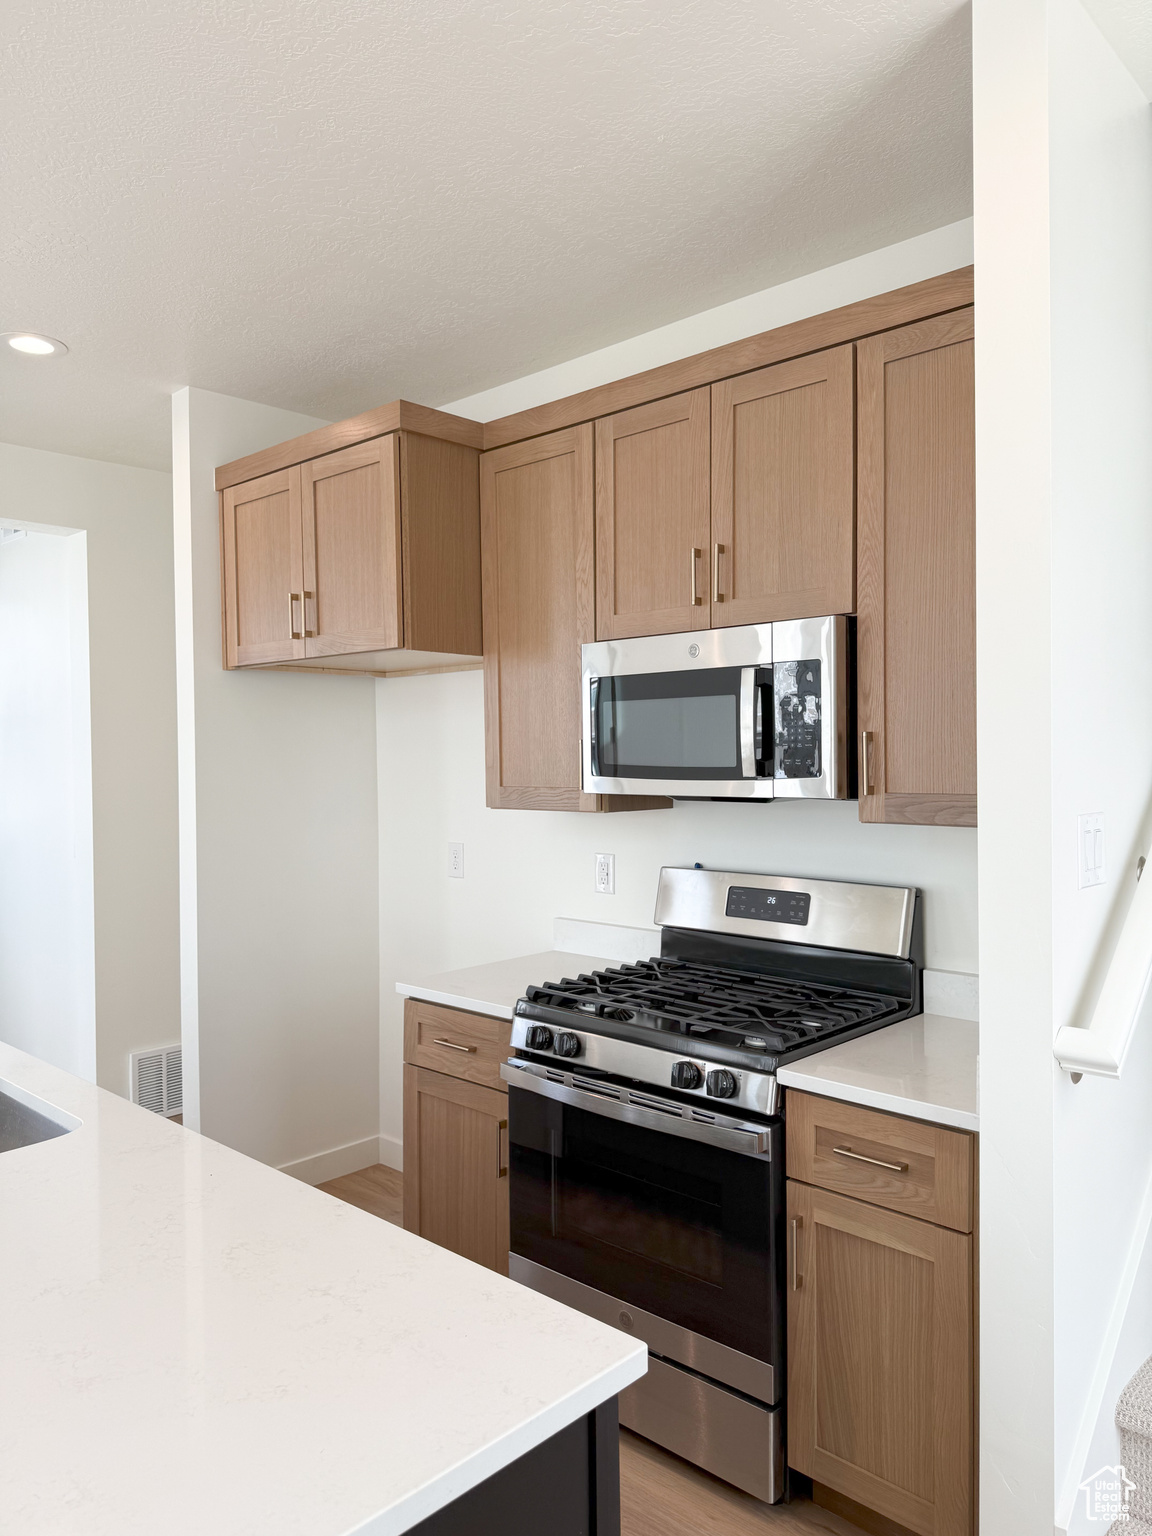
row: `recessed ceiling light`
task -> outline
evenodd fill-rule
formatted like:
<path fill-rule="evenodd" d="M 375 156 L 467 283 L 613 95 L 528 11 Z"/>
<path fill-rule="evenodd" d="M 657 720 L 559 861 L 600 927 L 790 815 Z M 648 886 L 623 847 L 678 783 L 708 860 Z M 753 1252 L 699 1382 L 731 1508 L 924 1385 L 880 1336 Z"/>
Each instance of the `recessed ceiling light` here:
<path fill-rule="evenodd" d="M 15 350 L 30 355 L 42 356 L 67 353 L 68 347 L 61 341 L 41 334 L 22 332 L 2 333 L 9 346 Z"/>

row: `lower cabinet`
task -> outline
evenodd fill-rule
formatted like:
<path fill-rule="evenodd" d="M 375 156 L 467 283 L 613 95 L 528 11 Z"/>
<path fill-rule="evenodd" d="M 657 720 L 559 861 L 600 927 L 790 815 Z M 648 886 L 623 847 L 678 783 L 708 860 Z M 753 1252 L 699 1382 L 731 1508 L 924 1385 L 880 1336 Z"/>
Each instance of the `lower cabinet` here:
<path fill-rule="evenodd" d="M 508 1273 L 508 1171 L 507 1092 L 499 1076 L 499 1060 L 508 1054 L 509 1024 L 481 1015 L 408 1000 L 405 1010 L 404 1120 L 404 1225 L 408 1230 L 502 1274 Z M 434 1059 L 437 1070 L 419 1063 Z"/>
<path fill-rule="evenodd" d="M 874 1163 L 880 1204 L 788 1179 L 788 1464 L 817 1484 L 922 1536 L 971 1536 L 974 1518 L 974 1236 L 892 1209 L 900 1169 L 923 1185 L 932 1172 L 906 1127 L 920 1139 L 934 1128 L 857 1108 L 851 1121 L 841 1113 L 825 1116 L 847 1169 Z M 821 1129 L 809 1113 L 807 1134 L 818 1139 Z M 970 1143 L 970 1137 L 944 1131 L 936 1134 Z M 864 1115 L 876 1124 L 862 1128 Z"/>

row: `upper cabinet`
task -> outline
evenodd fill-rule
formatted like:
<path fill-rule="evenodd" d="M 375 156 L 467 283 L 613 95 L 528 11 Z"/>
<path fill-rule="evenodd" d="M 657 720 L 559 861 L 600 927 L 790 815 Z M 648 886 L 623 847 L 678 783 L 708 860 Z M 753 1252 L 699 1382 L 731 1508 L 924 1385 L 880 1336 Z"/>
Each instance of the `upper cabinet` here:
<path fill-rule="evenodd" d="M 853 612 L 855 604 L 854 376 L 851 344 L 723 381 L 711 388 L 712 495 L 711 504 L 712 626 L 717 627 Z"/>
<path fill-rule="evenodd" d="M 852 612 L 855 605 L 855 435 L 853 346 L 845 345 L 600 419 L 596 423 L 596 637 L 601 640 Z"/>
<path fill-rule="evenodd" d="M 335 425 L 220 470 L 225 665 L 393 671 L 478 661 L 482 649 L 479 510 L 479 452 L 469 443 L 402 428 L 371 435 L 372 426 L 404 420 L 402 403 L 354 422 Z M 455 424 L 461 436 L 480 433 L 478 425 L 407 406 L 421 425 Z M 278 457 L 290 463 L 248 479 L 246 472 Z"/>
<path fill-rule="evenodd" d="M 397 433 L 302 464 L 304 655 L 316 657 L 398 648 L 403 644 L 403 609 L 401 575 L 401 498 Z"/>
<path fill-rule="evenodd" d="M 709 475 L 709 391 L 700 389 L 599 420 L 596 424 L 596 638 L 600 640 L 710 628 L 708 550 L 710 534 Z"/>
<path fill-rule="evenodd" d="M 487 802 L 492 807 L 575 810 L 595 809 L 597 797 L 582 793 L 580 763 L 580 646 L 594 638 L 593 549 L 593 432 L 588 424 L 484 454 L 481 479 Z"/>
<path fill-rule="evenodd" d="M 581 779 L 581 645 L 590 642 L 843 614 L 856 614 L 860 819 L 867 821 L 973 826 L 976 821 L 974 415 L 972 271 L 965 268 L 483 425 L 401 401 L 217 469 L 222 521 L 225 666 L 390 671 L 484 665 L 488 805 L 577 811 L 639 809 L 670 801 L 584 794 Z"/>
<path fill-rule="evenodd" d="M 290 661 L 305 656 L 302 609 L 303 577 L 303 547 L 299 466 L 292 466 L 225 490 L 221 496 L 225 665 L 233 667 Z"/>
<path fill-rule="evenodd" d="M 588 423 L 483 455 L 481 481 L 487 802 L 490 807 L 589 811 L 640 809 L 670 804 L 663 799 L 585 794 L 581 787 L 581 645 L 594 639 L 593 428 Z"/>
<path fill-rule="evenodd" d="M 976 823 L 975 471 L 973 310 L 965 309 L 864 340 L 858 346 L 859 472 L 858 491 L 858 636 L 861 820 L 972 826 Z"/>

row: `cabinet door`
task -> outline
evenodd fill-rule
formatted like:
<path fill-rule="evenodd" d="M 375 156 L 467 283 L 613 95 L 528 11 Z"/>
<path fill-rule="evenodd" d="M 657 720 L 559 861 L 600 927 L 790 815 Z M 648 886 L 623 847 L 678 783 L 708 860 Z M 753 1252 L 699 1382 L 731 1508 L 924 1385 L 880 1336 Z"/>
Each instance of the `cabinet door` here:
<path fill-rule="evenodd" d="M 971 1536 L 973 1513 L 972 1237 L 789 1180 L 788 1335 L 788 1461 L 797 1471 L 924 1536 Z"/>
<path fill-rule="evenodd" d="M 855 610 L 854 355 L 851 344 L 721 382 L 711 390 L 712 454 L 712 625 L 727 626 L 845 613 Z"/>
<path fill-rule="evenodd" d="M 508 1274 L 508 1191 L 507 1094 L 413 1065 L 404 1066 L 404 1225 L 408 1230 L 502 1274 Z"/>
<path fill-rule="evenodd" d="M 300 470 L 292 467 L 228 489 L 221 493 L 225 661 L 227 667 L 272 663 L 300 658 L 306 654 L 304 636 Z"/>
<path fill-rule="evenodd" d="M 607 639 L 709 628 L 710 622 L 708 554 L 710 545 L 709 428 L 709 390 L 704 388 L 601 419 L 596 424 L 596 638 Z"/>
<path fill-rule="evenodd" d="M 858 343 L 858 620 L 860 761 L 860 817 L 866 821 L 975 826 L 976 820 L 975 472 L 973 311 L 969 308 Z"/>
<path fill-rule="evenodd" d="M 395 433 L 308 462 L 300 467 L 303 505 L 306 656 L 319 657 L 402 646 L 403 642 L 399 465 Z"/>
<path fill-rule="evenodd" d="M 588 424 L 484 454 L 480 465 L 487 781 L 487 804 L 492 807 L 581 810 L 598 808 L 598 797 L 581 793 L 580 646 L 594 639 L 593 544 L 593 430 Z"/>

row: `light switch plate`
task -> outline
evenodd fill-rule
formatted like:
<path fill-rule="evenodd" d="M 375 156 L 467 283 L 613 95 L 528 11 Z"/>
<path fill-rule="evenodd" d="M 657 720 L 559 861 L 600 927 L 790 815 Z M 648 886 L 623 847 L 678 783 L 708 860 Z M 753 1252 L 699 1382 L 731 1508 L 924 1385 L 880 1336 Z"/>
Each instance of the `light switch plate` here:
<path fill-rule="evenodd" d="M 1104 813 L 1091 813 L 1078 816 L 1077 823 L 1078 849 L 1078 881 L 1080 888 L 1104 884 L 1106 879 L 1104 825 Z"/>
<path fill-rule="evenodd" d="M 596 853 L 595 858 L 595 890 L 601 894 L 614 894 L 614 854 Z"/>
<path fill-rule="evenodd" d="M 450 842 L 448 846 L 449 856 L 449 865 L 448 872 L 450 877 L 464 879 L 464 844 L 460 842 Z"/>

